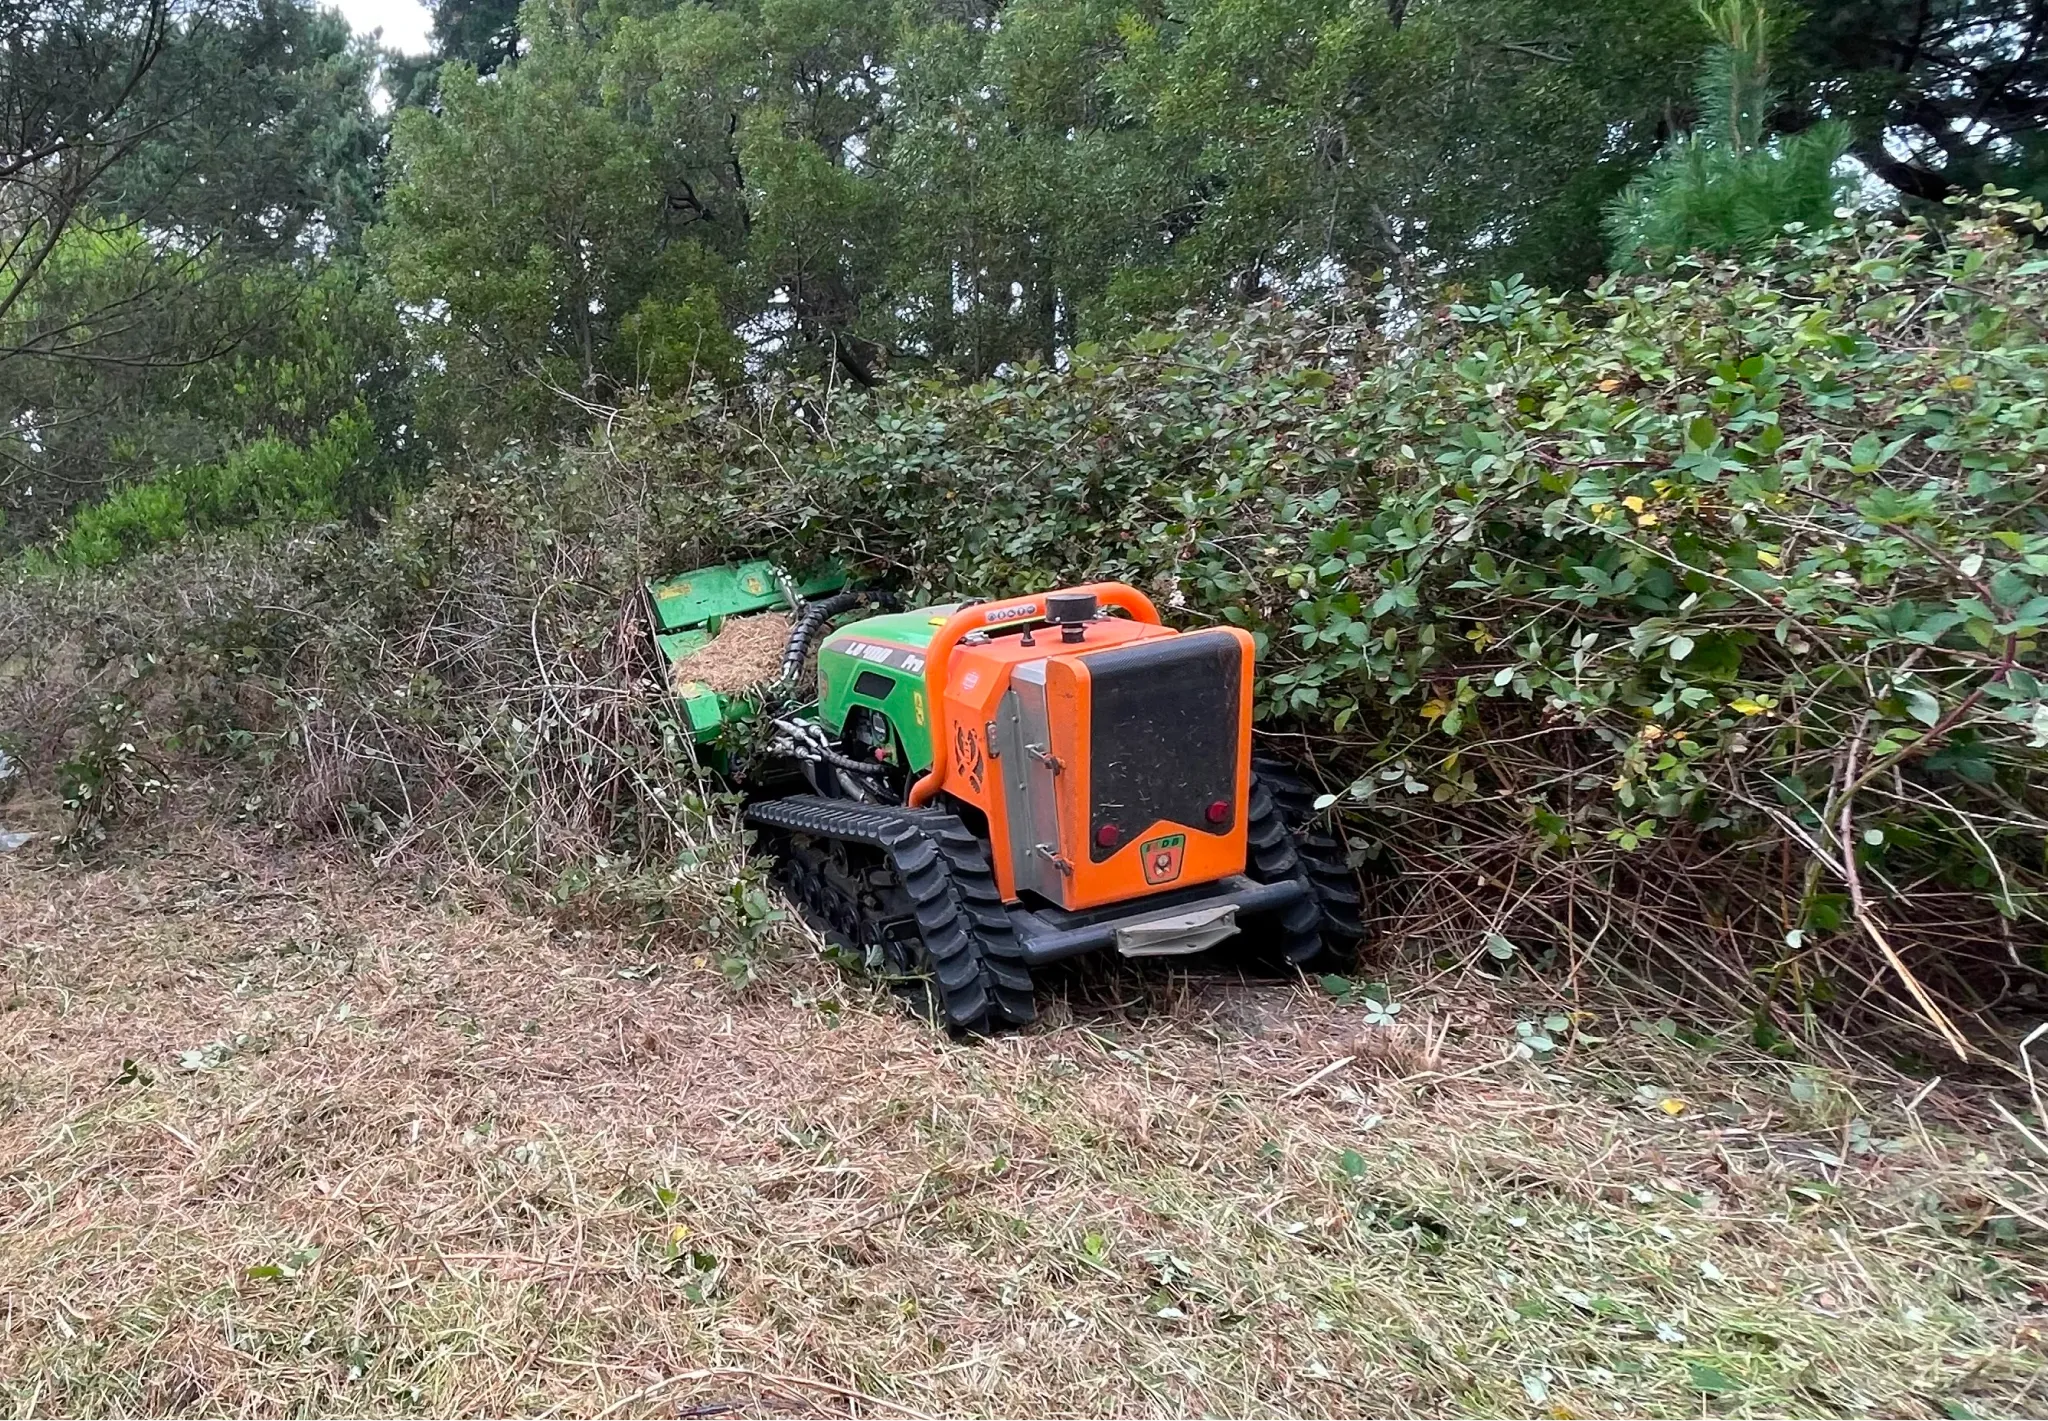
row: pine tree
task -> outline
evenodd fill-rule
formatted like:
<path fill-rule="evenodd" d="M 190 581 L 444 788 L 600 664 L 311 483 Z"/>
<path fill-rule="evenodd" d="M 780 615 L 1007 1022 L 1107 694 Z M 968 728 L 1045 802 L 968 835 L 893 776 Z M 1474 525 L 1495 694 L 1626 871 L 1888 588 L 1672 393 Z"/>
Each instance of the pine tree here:
<path fill-rule="evenodd" d="M 1845 125 L 1827 121 L 1798 133 L 1766 138 L 1766 119 L 1777 97 L 1771 86 L 1770 53 L 1778 28 L 1765 0 L 1700 0 L 1700 15 L 1714 35 L 1697 87 L 1698 121 L 1690 133 L 1674 142 L 1608 206 L 1603 224 L 1616 267 L 1647 266 L 1693 251 L 1729 253 L 1769 246 L 1791 222 L 1815 227 L 1828 225 L 1849 181 L 1835 171 L 1852 138 Z"/>

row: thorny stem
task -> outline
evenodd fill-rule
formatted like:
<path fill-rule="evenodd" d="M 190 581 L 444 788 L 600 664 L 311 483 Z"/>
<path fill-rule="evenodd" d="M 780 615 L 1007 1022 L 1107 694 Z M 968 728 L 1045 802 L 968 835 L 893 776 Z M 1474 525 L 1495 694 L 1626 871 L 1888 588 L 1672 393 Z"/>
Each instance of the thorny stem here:
<path fill-rule="evenodd" d="M 1877 948 L 1917 1004 L 1961 1060 L 1970 1059 L 1969 1047 L 1946 1014 L 1942 1011 L 1885 936 L 1866 901 L 1856 858 L 1853 816 L 1855 792 L 1868 778 L 1856 778 L 1856 768 L 1869 722 L 1866 715 L 1848 746 L 1844 769 L 1845 790 L 1841 796 L 1837 823 L 1841 865 L 1856 921 Z"/>

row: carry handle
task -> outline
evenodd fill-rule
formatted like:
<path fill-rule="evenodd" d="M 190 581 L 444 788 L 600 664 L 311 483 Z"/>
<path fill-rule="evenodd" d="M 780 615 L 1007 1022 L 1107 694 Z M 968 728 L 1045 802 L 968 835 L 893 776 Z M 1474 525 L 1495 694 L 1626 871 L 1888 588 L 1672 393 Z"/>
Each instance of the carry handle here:
<path fill-rule="evenodd" d="M 1123 582 L 1102 582 L 1045 593 L 974 604 L 954 612 L 931 642 L 926 655 L 925 675 L 926 693 L 933 717 L 933 758 L 930 770 L 911 787 L 908 804 L 917 808 L 929 804 L 945 786 L 951 749 L 950 728 L 944 693 L 950 656 L 960 641 L 973 632 L 989 632 L 1044 620 L 1046 597 L 1063 593 L 1094 593 L 1100 606 L 1122 608 L 1133 620 L 1154 625 L 1163 624 L 1154 604 L 1145 594 Z"/>

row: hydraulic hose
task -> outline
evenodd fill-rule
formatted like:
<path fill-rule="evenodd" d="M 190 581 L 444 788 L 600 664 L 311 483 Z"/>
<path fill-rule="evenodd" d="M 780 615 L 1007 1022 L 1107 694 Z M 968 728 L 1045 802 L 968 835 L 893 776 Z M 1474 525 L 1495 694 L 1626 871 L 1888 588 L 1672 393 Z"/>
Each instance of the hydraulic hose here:
<path fill-rule="evenodd" d="M 777 688 L 787 688 L 799 678 L 812 647 L 833 619 L 864 606 L 872 606 L 884 611 L 900 609 L 901 601 L 891 592 L 875 590 L 857 590 L 841 592 L 803 605 L 789 633 Z"/>

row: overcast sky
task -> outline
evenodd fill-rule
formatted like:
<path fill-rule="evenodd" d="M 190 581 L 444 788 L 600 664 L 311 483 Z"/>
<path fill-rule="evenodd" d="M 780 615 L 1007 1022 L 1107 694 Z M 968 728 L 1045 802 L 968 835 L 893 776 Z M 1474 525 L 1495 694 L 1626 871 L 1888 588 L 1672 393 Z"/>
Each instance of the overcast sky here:
<path fill-rule="evenodd" d="M 364 34 L 381 29 L 384 43 L 388 48 L 411 54 L 423 53 L 429 48 L 428 37 L 431 16 L 426 6 L 417 0 L 326 0 L 341 11 L 356 32 Z"/>

